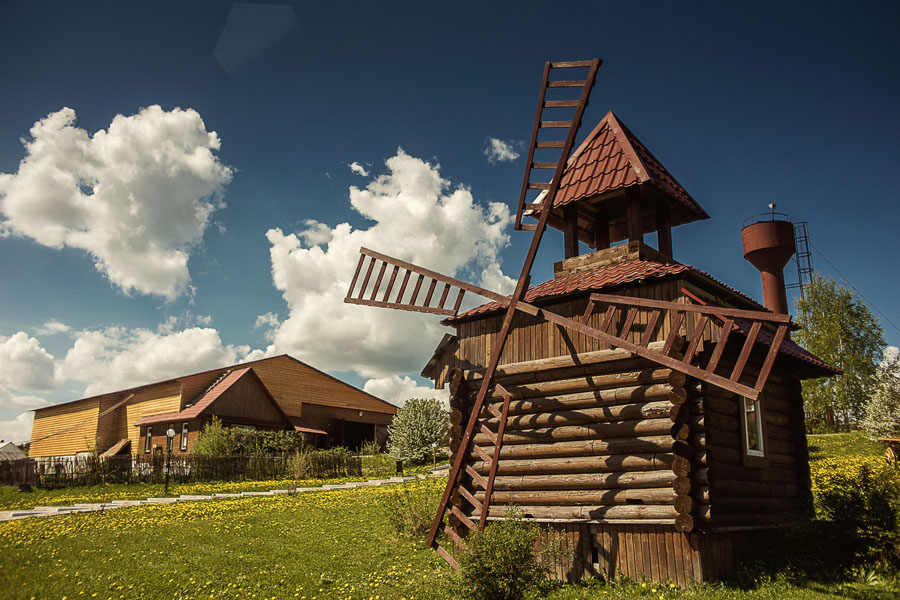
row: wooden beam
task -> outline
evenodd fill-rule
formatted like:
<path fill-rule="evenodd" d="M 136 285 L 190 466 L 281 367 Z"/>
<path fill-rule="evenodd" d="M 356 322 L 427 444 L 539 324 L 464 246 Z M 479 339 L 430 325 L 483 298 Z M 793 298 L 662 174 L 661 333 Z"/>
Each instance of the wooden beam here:
<path fill-rule="evenodd" d="M 578 219 L 578 210 L 577 203 L 572 202 L 563 207 L 564 223 L 564 252 L 565 258 L 572 258 L 579 255 L 578 246 L 578 233 L 577 229 Z"/>
<path fill-rule="evenodd" d="M 658 202 L 656 215 L 657 219 L 656 225 L 658 242 L 658 250 L 667 257 L 672 258 L 673 256 L 670 219 L 669 214 L 669 207 L 667 203 L 662 200 Z"/>
<path fill-rule="evenodd" d="M 626 230 L 629 241 L 643 241 L 643 232 L 640 208 L 640 192 L 638 187 L 631 187 L 626 190 Z"/>

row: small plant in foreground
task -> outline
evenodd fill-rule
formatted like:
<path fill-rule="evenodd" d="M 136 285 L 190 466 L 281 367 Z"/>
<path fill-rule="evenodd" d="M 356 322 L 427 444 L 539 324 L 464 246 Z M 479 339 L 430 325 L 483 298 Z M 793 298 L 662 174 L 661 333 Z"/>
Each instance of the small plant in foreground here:
<path fill-rule="evenodd" d="M 460 567 L 460 589 L 474 600 L 518 600 L 524 597 L 525 593 L 540 581 L 544 572 L 536 545 L 539 533 L 537 525 L 523 521 L 520 513 L 511 511 L 505 520 L 493 522 L 481 531 L 475 531 L 468 537 L 459 557 Z"/>
<path fill-rule="evenodd" d="M 395 489 L 386 497 L 385 501 L 388 520 L 397 532 L 413 539 L 423 540 L 430 529 L 435 514 L 437 510 L 437 500 L 431 489 L 421 484 L 410 486 L 402 486 Z"/>

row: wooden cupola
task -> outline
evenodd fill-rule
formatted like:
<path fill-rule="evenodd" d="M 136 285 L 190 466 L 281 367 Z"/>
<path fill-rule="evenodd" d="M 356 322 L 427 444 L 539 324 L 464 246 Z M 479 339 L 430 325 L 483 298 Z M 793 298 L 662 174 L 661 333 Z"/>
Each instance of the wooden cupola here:
<path fill-rule="evenodd" d="M 620 240 L 642 241 L 644 234 L 657 232 L 658 251 L 672 259 L 671 227 L 710 217 L 669 172 L 617 117 L 610 111 L 572 154 L 563 173 L 548 224 L 564 233 L 565 258 L 578 256 L 578 241 L 598 250 L 607 248 Z M 527 215 L 538 219 L 540 202 L 543 198 L 539 196 L 525 211 Z"/>

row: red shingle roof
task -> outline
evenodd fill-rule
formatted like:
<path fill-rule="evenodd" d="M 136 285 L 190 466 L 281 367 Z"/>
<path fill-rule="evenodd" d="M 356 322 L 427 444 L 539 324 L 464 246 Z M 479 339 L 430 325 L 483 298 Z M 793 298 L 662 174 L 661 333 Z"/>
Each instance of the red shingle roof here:
<path fill-rule="evenodd" d="M 251 371 L 251 367 L 238 370 L 232 371 L 217 382 L 208 390 L 191 406 L 179 412 L 166 413 L 146 416 L 138 420 L 134 425 L 137 426 L 165 421 L 172 421 L 189 420 L 198 417 L 201 413 L 227 390 L 245 375 Z"/>
<path fill-rule="evenodd" d="M 693 218 L 679 219 L 679 223 L 709 218 L 707 214 L 654 156 L 610 111 L 572 155 L 562 177 L 559 190 L 554 201 L 554 208 L 585 198 L 592 197 L 642 183 L 650 183 L 683 207 Z"/>

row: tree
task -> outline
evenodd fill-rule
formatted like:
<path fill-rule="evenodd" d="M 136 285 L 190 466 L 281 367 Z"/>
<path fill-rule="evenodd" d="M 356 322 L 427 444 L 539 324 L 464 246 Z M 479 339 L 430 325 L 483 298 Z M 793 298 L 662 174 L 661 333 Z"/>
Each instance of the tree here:
<path fill-rule="evenodd" d="M 816 275 L 808 286 L 804 288 L 804 295 L 796 303 L 798 324 L 802 327 L 795 337 L 802 346 L 827 362 L 842 369 L 844 374 L 834 377 L 803 381 L 803 391 L 806 411 L 815 415 L 834 418 L 836 425 L 846 429 L 860 419 L 873 385 L 878 360 L 885 345 L 883 330 L 879 322 L 853 291 L 831 279 Z"/>
<path fill-rule="evenodd" d="M 388 442 L 389 454 L 397 460 L 421 463 L 431 456 L 433 445 L 442 446 L 446 444 L 449 430 L 448 411 L 435 399 L 414 398 L 408 400 L 405 405 L 399 408 L 388 428 L 389 438 Z"/>
<path fill-rule="evenodd" d="M 875 377 L 874 390 L 866 405 L 862 423 L 863 428 L 870 434 L 876 437 L 893 437 L 900 436 L 900 353 L 894 353 L 891 357 L 886 354 L 880 365 Z"/>

